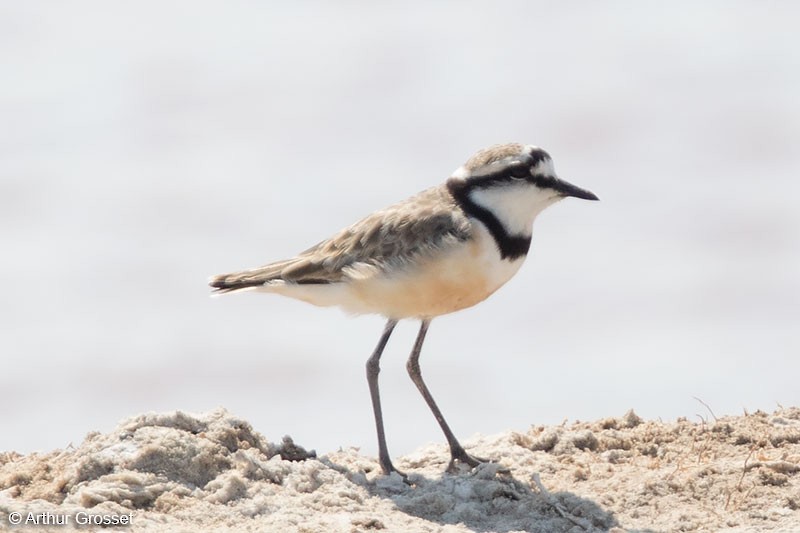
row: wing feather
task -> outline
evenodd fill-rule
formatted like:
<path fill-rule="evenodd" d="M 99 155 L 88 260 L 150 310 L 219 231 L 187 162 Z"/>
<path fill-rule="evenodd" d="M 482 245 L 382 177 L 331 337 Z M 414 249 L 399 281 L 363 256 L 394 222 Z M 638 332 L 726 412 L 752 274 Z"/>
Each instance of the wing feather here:
<path fill-rule="evenodd" d="M 439 186 L 424 191 L 404 201 L 374 213 L 292 258 L 249 270 L 216 276 L 209 282 L 219 293 L 264 285 L 279 280 L 290 283 L 334 283 L 344 281 L 351 276 L 354 270 L 364 271 L 363 266 L 376 273 L 413 263 L 421 256 L 432 253 L 447 245 L 470 238 L 470 223 L 444 186 Z"/>

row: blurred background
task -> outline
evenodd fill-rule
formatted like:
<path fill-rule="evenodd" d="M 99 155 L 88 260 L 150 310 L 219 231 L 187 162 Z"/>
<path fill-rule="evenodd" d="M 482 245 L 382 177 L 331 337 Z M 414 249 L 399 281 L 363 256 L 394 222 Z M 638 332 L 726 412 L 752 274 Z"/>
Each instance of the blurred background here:
<path fill-rule="evenodd" d="M 367 214 L 442 181 L 480 147 L 510 141 L 538 144 L 552 153 L 559 175 L 600 195 L 601 203 L 564 200 L 536 221 L 532 254 L 516 277 L 484 304 L 434 321 L 421 359 L 424 374 L 448 421 L 461 438 L 542 424 L 621 415 L 632 407 L 644 418 L 711 417 L 699 398 L 719 416 L 800 403 L 800 31 L 800 4 L 788 2 L 561 2 L 413 2 L 389 6 L 367 2 L 79 2 L 4 2 L 0 12 L 0 449 L 27 452 L 78 444 L 90 430 L 109 431 L 123 418 L 152 410 L 204 411 L 222 405 L 274 441 L 286 434 L 321 453 L 351 445 L 373 455 L 377 449 L 364 366 L 384 326 L 382 317 L 350 318 L 340 312 L 261 293 L 208 298 L 207 276 L 291 256 Z M 405 362 L 418 326 L 402 322 L 383 356 L 381 380 L 389 449 L 396 456 L 445 439 L 405 372 Z"/>

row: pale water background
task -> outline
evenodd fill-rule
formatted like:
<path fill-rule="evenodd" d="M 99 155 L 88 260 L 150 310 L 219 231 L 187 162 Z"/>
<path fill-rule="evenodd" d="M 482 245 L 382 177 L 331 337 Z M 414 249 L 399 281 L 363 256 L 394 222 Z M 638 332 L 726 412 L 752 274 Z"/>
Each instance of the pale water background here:
<path fill-rule="evenodd" d="M 388 7 L 377 3 L 131 2 L 2 2 L 0 11 L 0 450 L 45 450 L 80 442 L 89 430 L 109 431 L 121 418 L 151 410 L 201 411 L 224 405 L 273 440 L 287 434 L 322 453 L 350 444 L 374 455 L 377 445 L 363 366 L 384 325 L 380 317 L 356 318 L 271 295 L 248 294 L 210 299 L 206 277 L 292 255 L 368 213 L 441 181 L 478 148 L 506 140 L 538 144 L 552 153 L 559 175 L 599 194 L 602 203 L 565 200 L 537 219 L 532 256 L 510 283 L 481 306 L 434 321 L 422 358 L 422 370 L 453 429 L 463 438 L 546 423 L 620 415 L 632 407 L 645 418 L 710 417 L 695 395 L 720 415 L 800 403 L 800 4 L 791 2 L 558 2 L 416 2 Z M 403 366 L 418 326 L 409 322 L 398 329 L 384 356 L 381 379 L 390 451 L 398 455 L 443 437 Z"/>

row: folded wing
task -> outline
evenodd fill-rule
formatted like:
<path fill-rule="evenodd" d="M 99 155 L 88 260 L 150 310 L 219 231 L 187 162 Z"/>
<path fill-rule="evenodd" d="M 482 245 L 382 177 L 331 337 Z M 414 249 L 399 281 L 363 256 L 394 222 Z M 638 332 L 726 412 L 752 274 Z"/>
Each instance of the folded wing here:
<path fill-rule="evenodd" d="M 397 204 L 372 214 L 294 257 L 248 270 L 215 276 L 209 282 L 216 292 L 222 293 L 263 286 L 276 282 L 303 284 L 327 284 L 345 281 L 356 272 L 367 272 L 379 273 L 413 264 L 423 255 L 430 254 L 444 246 L 470 238 L 470 223 L 444 187 L 435 187 Z"/>

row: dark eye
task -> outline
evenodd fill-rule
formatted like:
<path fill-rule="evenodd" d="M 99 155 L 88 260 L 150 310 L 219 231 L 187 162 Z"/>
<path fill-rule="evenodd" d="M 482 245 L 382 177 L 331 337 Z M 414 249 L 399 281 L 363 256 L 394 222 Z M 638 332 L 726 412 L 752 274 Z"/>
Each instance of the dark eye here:
<path fill-rule="evenodd" d="M 510 174 L 513 178 L 517 178 L 521 179 L 531 176 L 528 167 L 524 166 L 515 166 L 510 169 Z"/>

